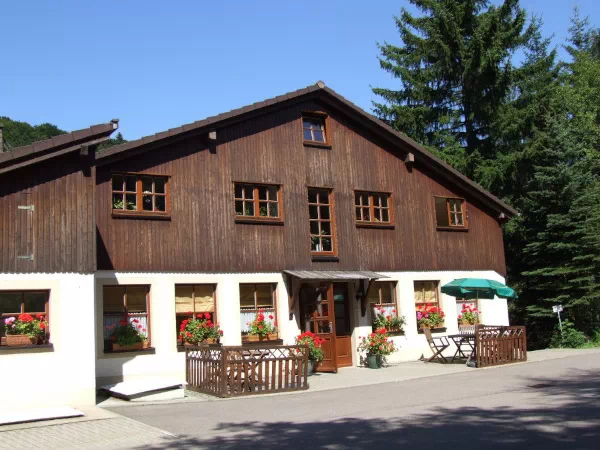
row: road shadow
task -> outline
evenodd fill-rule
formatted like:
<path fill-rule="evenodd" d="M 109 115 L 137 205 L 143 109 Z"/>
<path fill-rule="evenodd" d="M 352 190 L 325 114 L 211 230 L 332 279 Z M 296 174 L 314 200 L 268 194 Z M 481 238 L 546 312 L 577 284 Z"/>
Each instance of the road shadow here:
<path fill-rule="evenodd" d="M 535 378 L 524 379 L 525 387 L 517 389 L 521 393 L 543 391 L 544 396 L 550 396 L 549 402 L 538 405 L 534 402 L 516 407 L 488 408 L 471 407 L 465 408 L 440 408 L 435 413 L 419 414 L 394 420 L 348 418 L 336 420 L 296 423 L 286 422 L 260 422 L 260 411 L 256 411 L 252 420 L 238 423 L 222 423 L 216 428 L 220 436 L 203 439 L 196 437 L 182 437 L 176 440 L 167 439 L 159 444 L 144 448 L 148 450 L 167 450 L 201 448 L 238 449 L 397 449 L 438 449 L 445 445 L 452 450 L 460 448 L 477 449 L 556 449 L 583 450 L 600 449 L 600 371 L 578 371 L 576 376 L 570 376 L 563 379 Z M 208 408 L 202 413 L 211 414 Z"/>

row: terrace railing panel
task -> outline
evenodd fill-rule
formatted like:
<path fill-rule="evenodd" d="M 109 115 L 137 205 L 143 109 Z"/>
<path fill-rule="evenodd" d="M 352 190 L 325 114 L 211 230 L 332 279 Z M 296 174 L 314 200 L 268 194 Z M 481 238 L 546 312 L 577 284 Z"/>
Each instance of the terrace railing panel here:
<path fill-rule="evenodd" d="M 487 367 L 526 361 L 527 355 L 526 328 L 523 326 L 497 326 L 477 325 L 475 330 L 476 344 L 477 367 Z"/>
<path fill-rule="evenodd" d="M 230 346 L 208 345 L 204 346 L 186 348 L 186 377 L 188 384 L 188 389 L 220 397 L 240 396 L 292 391 L 308 389 L 307 377 L 308 373 L 308 346 Z"/>

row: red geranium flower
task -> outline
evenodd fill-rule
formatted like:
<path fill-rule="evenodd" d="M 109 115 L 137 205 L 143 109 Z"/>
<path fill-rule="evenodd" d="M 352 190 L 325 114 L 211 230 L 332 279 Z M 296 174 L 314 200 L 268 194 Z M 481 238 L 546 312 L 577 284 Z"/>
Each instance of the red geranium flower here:
<path fill-rule="evenodd" d="M 268 319 L 272 319 L 271 320 L 275 317 L 272 315 L 267 316 L 270 318 Z"/>
<path fill-rule="evenodd" d="M 30 322 L 34 320 L 32 316 L 29 314 L 22 314 L 18 316 L 18 320 L 22 322 Z"/>
<path fill-rule="evenodd" d="M 206 312 L 204 315 L 204 316 L 206 319 L 210 319 L 211 317 L 210 313 Z"/>

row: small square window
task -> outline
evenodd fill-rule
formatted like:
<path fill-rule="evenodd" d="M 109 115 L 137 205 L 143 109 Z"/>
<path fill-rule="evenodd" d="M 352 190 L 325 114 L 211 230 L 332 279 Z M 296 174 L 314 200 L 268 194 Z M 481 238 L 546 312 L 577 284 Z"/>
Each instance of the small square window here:
<path fill-rule="evenodd" d="M 328 144 L 326 126 L 326 117 L 318 115 L 307 115 L 302 118 L 303 128 L 303 138 L 305 142 L 314 143 L 324 144 Z"/>

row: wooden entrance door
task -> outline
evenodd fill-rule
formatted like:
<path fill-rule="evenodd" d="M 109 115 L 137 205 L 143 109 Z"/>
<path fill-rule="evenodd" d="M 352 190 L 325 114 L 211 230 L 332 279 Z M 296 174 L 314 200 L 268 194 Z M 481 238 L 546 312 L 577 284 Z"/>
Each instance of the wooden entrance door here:
<path fill-rule="evenodd" d="M 332 284 L 318 286 L 308 285 L 302 286 L 300 290 L 300 298 L 302 325 L 303 331 L 311 331 L 326 342 L 321 345 L 324 353 L 324 358 L 318 366 L 317 370 L 324 372 L 337 372 L 336 355 L 336 343 L 333 288 Z"/>
<path fill-rule="evenodd" d="M 335 316 L 336 352 L 336 357 L 337 367 L 345 367 L 352 366 L 352 349 L 351 336 L 350 307 L 348 295 L 348 287 L 346 283 L 334 283 L 333 288 L 333 295 Z"/>

